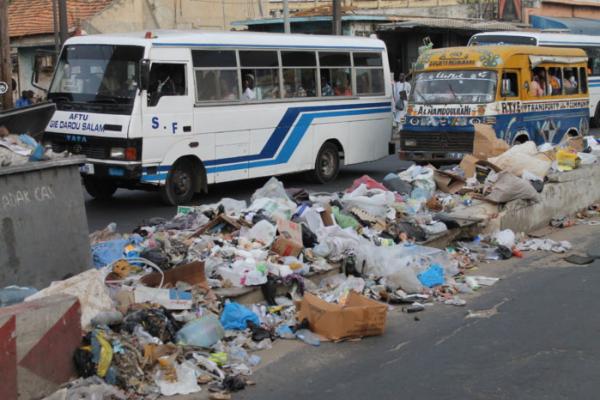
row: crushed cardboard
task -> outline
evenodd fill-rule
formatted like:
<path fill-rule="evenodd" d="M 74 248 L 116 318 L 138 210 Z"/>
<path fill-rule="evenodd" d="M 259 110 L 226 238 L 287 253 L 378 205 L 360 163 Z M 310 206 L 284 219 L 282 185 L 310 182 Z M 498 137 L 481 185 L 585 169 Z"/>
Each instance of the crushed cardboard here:
<path fill-rule="evenodd" d="M 481 160 L 486 160 L 491 157 L 497 156 L 507 151 L 510 147 L 504 140 L 497 138 L 495 130 L 492 126 L 485 124 L 474 124 L 475 129 L 473 147 L 473 156 Z"/>
<path fill-rule="evenodd" d="M 387 310 L 387 305 L 383 304 L 351 291 L 344 305 L 329 303 L 307 292 L 299 304 L 298 317 L 300 321 L 307 319 L 312 331 L 328 339 L 336 341 L 340 340 L 382 335 L 385 329 Z"/>
<path fill-rule="evenodd" d="M 271 248 L 272 251 L 281 256 L 292 256 L 297 257 L 303 249 L 302 230 L 301 225 L 284 219 L 277 219 L 277 229 L 279 233 L 274 242 Z"/>

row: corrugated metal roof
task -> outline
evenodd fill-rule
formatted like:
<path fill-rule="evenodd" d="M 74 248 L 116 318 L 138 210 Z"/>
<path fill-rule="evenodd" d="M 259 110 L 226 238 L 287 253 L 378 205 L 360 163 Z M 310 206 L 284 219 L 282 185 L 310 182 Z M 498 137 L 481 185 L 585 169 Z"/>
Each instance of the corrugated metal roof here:
<path fill-rule="evenodd" d="M 522 26 L 508 22 L 473 19 L 428 18 L 419 17 L 396 17 L 402 21 L 385 24 L 381 24 L 378 26 L 380 30 L 395 30 L 398 28 L 408 28 L 421 27 L 447 29 L 478 31 L 512 31 L 521 29 Z"/>
<path fill-rule="evenodd" d="M 372 15 L 342 15 L 342 21 L 356 21 L 387 22 L 396 20 L 398 19 L 392 16 Z M 237 21 L 231 22 L 232 26 L 249 26 L 264 25 L 283 24 L 283 18 L 264 18 L 262 19 L 258 19 Z M 316 15 L 314 16 L 290 16 L 290 23 L 306 23 L 311 22 L 332 21 L 332 15 Z"/>

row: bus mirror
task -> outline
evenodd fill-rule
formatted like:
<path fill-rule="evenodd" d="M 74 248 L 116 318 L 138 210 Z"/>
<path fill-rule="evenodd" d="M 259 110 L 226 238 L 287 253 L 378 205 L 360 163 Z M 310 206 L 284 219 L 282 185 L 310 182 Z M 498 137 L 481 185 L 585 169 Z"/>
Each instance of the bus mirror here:
<path fill-rule="evenodd" d="M 528 81 L 527 80 L 524 84 L 525 91 L 528 92 L 529 92 L 530 86 Z"/>
<path fill-rule="evenodd" d="M 140 81 L 139 84 L 140 90 L 148 90 L 149 86 L 150 74 L 150 60 L 146 59 L 142 59 L 140 63 L 140 68 L 139 77 Z"/>

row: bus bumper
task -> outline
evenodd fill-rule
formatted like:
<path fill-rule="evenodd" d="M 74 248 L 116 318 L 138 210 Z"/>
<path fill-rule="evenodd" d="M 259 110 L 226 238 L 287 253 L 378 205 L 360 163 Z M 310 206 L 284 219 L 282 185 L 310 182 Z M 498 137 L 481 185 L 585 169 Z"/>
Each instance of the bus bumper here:
<path fill-rule="evenodd" d="M 122 181 L 134 181 L 139 182 L 142 175 L 142 168 L 141 163 L 106 163 L 88 159 L 86 163 L 81 167 L 80 171 L 82 176 L 92 176 L 104 179 L 112 179 Z"/>
<path fill-rule="evenodd" d="M 404 130 L 400 132 L 400 144 L 399 159 L 420 162 L 455 163 L 459 161 L 467 154 L 472 154 L 473 148 L 474 132 L 455 131 L 451 132 L 437 131 L 432 132 Z"/>

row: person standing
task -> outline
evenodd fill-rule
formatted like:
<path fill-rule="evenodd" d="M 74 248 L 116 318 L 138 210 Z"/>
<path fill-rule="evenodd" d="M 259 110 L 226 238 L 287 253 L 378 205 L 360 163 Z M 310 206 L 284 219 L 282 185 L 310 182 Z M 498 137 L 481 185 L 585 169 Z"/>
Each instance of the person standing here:
<path fill-rule="evenodd" d="M 23 90 L 22 93 L 21 97 L 17 100 L 15 104 L 15 108 L 20 108 L 29 106 L 33 104 L 34 95 L 33 91 L 29 90 Z"/>
<path fill-rule="evenodd" d="M 408 104 L 408 97 L 410 93 L 411 89 L 411 84 L 406 81 L 406 77 L 404 73 L 399 73 L 393 85 L 393 90 L 392 92 L 394 104 L 394 121 L 398 131 L 402 129 L 401 119 L 406 115 Z"/>

